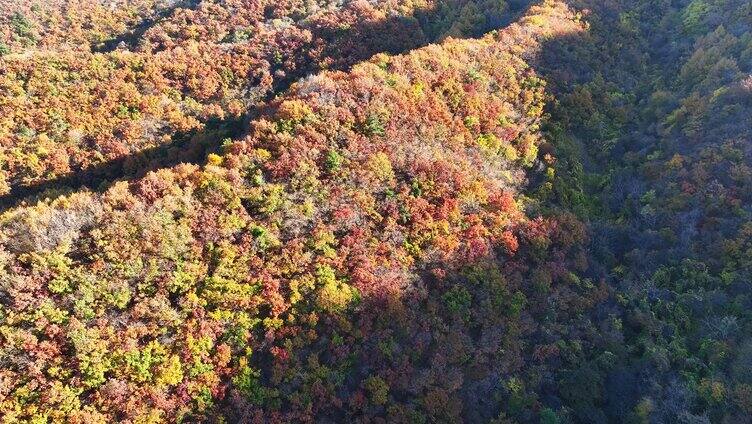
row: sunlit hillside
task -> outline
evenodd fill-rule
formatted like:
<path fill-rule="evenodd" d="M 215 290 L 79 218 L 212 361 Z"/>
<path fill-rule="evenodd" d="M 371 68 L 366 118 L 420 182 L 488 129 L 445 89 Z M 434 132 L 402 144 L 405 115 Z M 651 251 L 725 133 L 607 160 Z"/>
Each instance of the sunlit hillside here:
<path fill-rule="evenodd" d="M 158 0 L 0 0 L 0 417 L 2 423 L 612 423 L 752 423 L 752 147 L 752 4 L 745 0 L 378 0 L 374 1 Z"/>

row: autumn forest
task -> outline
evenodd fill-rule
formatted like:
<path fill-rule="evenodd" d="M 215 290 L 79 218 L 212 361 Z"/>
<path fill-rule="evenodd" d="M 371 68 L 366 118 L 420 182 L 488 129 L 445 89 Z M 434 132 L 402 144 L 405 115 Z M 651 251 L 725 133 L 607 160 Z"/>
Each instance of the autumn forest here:
<path fill-rule="evenodd" d="M 241 423 L 752 424 L 752 2 L 739 0 L 0 0 L 0 423 Z"/>

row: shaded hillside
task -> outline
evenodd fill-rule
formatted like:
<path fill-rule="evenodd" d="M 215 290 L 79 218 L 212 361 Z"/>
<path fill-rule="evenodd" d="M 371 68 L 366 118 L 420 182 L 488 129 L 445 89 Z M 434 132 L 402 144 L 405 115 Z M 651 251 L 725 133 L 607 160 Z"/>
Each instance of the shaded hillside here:
<path fill-rule="evenodd" d="M 551 141 L 567 150 L 575 167 L 555 187 L 558 202 L 590 218 L 591 255 L 615 292 L 616 305 L 608 312 L 624 342 L 605 347 L 608 362 L 595 357 L 576 372 L 590 374 L 588 380 L 597 390 L 582 396 L 577 419 L 587 422 L 620 421 L 623 414 L 635 413 L 646 422 L 749 422 L 751 411 L 749 383 L 750 275 L 746 262 L 750 204 L 750 139 L 752 127 L 750 76 L 752 72 L 752 6 L 742 1 L 700 1 L 668 3 L 636 2 L 576 2 L 578 7 L 590 10 L 588 43 L 574 42 L 566 48 L 551 49 L 542 71 L 558 101 L 549 104 Z"/>

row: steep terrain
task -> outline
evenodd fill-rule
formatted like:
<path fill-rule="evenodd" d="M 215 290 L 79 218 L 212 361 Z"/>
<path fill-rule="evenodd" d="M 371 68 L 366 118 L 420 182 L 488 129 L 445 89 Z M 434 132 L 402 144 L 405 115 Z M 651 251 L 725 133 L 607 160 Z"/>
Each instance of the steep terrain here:
<path fill-rule="evenodd" d="M 752 325 L 750 288 L 752 80 L 752 6 L 743 0 L 643 1 L 495 1 L 273 2 L 236 0 L 179 2 L 58 0 L 21 5 L 0 1 L 4 29 L 0 35 L 0 166 L 3 176 L 0 223 L 0 413 L 3 422 L 369 422 L 687 423 L 752 421 Z"/>

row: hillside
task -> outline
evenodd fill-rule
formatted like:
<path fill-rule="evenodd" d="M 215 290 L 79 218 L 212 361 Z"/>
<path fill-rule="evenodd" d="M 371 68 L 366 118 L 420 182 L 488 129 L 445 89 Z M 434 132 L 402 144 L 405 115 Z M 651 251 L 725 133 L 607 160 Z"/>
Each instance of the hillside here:
<path fill-rule="evenodd" d="M 66 0 L 19 2 L 0 0 L 0 355 L 0 420 L 5 423 L 241 422 L 752 423 L 752 203 L 752 5 L 743 0 L 644 1 L 545 0 L 541 1 L 466 0 L 314 2 L 249 0 L 141 1 Z"/>

